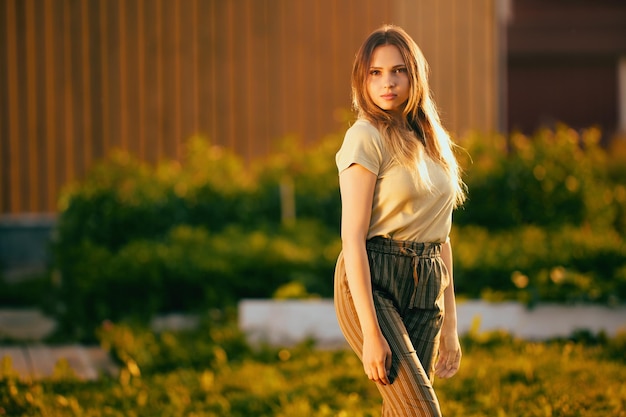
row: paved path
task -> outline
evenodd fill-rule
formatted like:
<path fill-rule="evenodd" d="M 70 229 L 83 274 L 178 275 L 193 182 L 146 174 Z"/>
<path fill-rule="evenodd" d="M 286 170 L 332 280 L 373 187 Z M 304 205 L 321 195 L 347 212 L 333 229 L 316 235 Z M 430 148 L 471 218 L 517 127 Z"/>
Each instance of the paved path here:
<path fill-rule="evenodd" d="M 104 350 L 97 346 L 68 345 L 56 346 L 43 345 L 42 341 L 53 332 L 56 325 L 54 321 L 35 310 L 29 309 L 1 309 L 0 314 L 0 339 L 8 340 L 12 343 L 0 344 L 0 377 L 8 368 L 17 372 L 22 379 L 36 379 L 54 376 L 56 366 L 61 370 L 64 363 L 69 366 L 77 377 L 84 380 L 93 380 L 104 374 L 111 375 L 116 375 L 118 370 L 117 366 Z"/>

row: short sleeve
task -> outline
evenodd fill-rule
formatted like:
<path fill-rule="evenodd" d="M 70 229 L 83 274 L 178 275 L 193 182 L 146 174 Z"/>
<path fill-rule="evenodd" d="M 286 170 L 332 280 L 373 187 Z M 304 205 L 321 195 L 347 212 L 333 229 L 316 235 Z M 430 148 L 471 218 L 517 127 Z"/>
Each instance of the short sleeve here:
<path fill-rule="evenodd" d="M 380 173 L 383 157 L 381 147 L 381 141 L 380 136 L 376 128 L 366 121 L 359 120 L 352 126 L 346 132 L 342 146 L 336 155 L 336 162 L 339 174 L 353 164 L 359 164 L 376 175 Z"/>

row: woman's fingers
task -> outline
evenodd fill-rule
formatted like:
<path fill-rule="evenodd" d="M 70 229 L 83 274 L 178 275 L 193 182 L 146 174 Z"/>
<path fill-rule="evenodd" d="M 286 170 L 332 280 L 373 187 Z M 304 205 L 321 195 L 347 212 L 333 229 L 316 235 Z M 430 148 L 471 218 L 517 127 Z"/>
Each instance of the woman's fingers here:
<path fill-rule="evenodd" d="M 390 384 L 389 377 L 389 373 L 391 362 L 390 355 L 387 355 L 384 361 L 380 362 L 376 364 L 371 364 L 369 369 L 364 369 L 369 379 L 375 382 L 380 383 L 384 385 Z"/>
<path fill-rule="evenodd" d="M 362 358 L 364 370 L 370 380 L 386 385 L 390 383 L 388 375 L 391 367 L 391 362 L 392 354 L 389 346 L 386 340 L 380 332 L 372 337 L 364 337 L 363 354 Z"/>
<path fill-rule="evenodd" d="M 380 374 L 379 382 L 384 385 L 386 385 L 390 383 L 388 374 L 389 374 L 386 364 L 386 361 L 382 369 L 379 369 L 379 376 Z"/>
<path fill-rule="evenodd" d="M 446 352 L 441 355 L 437 363 L 435 370 L 436 375 L 441 378 L 448 378 L 453 376 L 459 370 L 461 358 L 461 350 L 457 350 L 453 352 Z"/>
<path fill-rule="evenodd" d="M 369 379 L 375 382 L 380 383 L 383 385 L 385 385 L 389 384 L 388 371 L 383 367 L 381 368 L 377 368 L 370 373 L 372 374 L 368 374 Z"/>
<path fill-rule="evenodd" d="M 438 360 L 435 369 L 435 374 L 441 378 L 449 378 L 456 374 L 459 369 L 462 355 L 460 344 L 458 339 L 458 335 L 454 332 L 449 334 L 442 334 Z"/>

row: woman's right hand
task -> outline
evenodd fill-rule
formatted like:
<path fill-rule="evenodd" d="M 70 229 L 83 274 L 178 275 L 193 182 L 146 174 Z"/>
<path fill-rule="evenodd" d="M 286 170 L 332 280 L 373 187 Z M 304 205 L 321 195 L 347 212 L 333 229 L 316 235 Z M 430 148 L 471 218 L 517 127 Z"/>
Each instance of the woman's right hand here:
<path fill-rule="evenodd" d="M 369 379 L 380 384 L 385 385 L 390 384 L 389 375 L 392 362 L 392 354 L 388 343 L 380 331 L 379 333 L 368 336 L 364 335 L 362 359 L 364 370 Z"/>

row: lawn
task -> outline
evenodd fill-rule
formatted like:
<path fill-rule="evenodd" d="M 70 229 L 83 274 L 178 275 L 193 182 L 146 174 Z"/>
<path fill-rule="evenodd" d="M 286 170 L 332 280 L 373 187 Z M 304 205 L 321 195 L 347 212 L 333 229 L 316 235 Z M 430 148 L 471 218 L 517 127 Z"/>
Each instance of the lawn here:
<path fill-rule="evenodd" d="M 167 332 L 157 334 L 129 326 L 108 324 L 99 334 L 102 343 L 120 363 L 121 371 L 118 377 L 104 377 L 94 382 L 78 381 L 63 363 L 59 363 L 55 377 L 42 381 L 22 382 L 12 374 L 8 363 L 4 363 L 0 376 L 0 415 L 21 416 L 121 416 L 272 417 L 362 417 L 379 415 L 380 399 L 375 386 L 367 380 L 355 355 L 348 350 L 318 350 L 311 342 L 290 348 L 249 347 L 232 325 L 225 327 L 212 326 L 197 331 L 177 333 Z M 450 380 L 435 380 L 444 416 L 510 416 L 626 416 L 626 363 L 625 358 L 626 334 L 610 339 L 596 335 L 580 334 L 572 339 L 539 343 L 517 340 L 503 333 L 470 334 L 463 339 L 464 356 L 460 373 Z"/>

